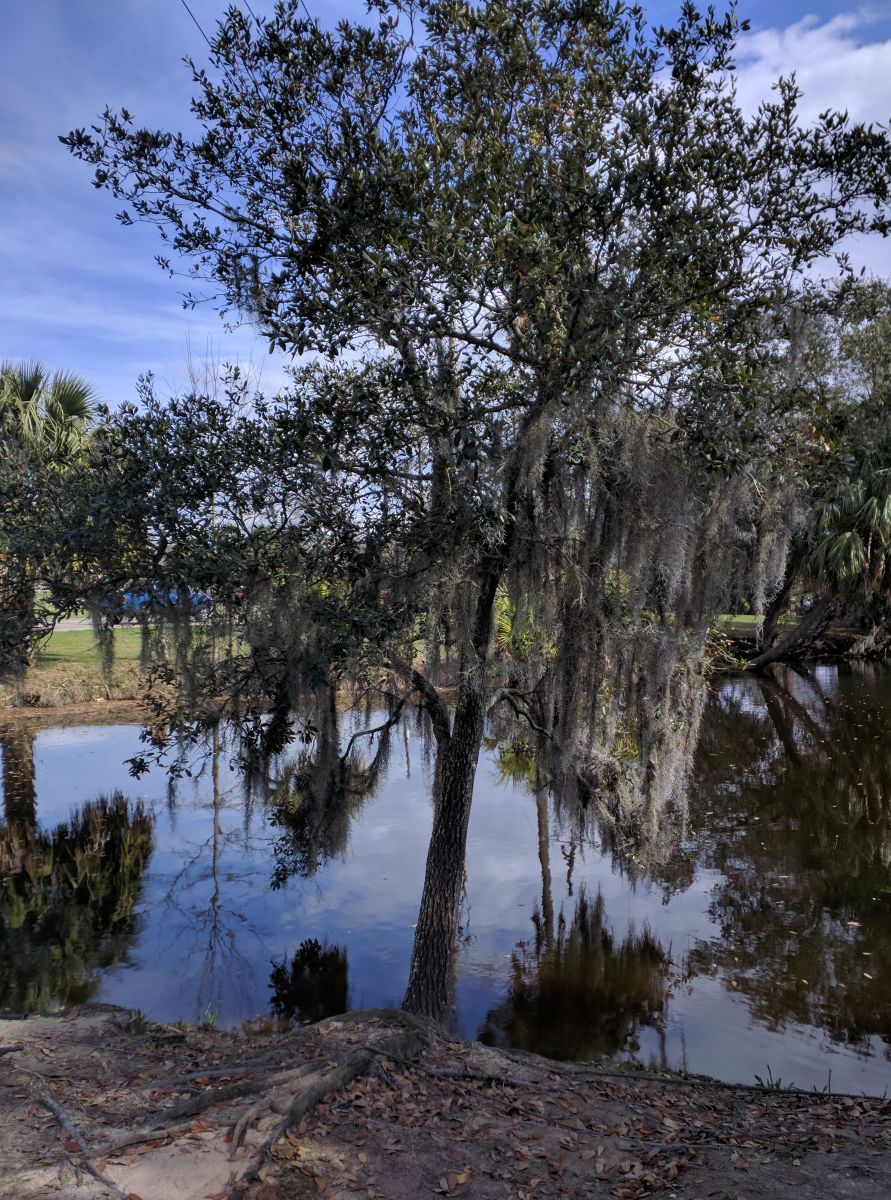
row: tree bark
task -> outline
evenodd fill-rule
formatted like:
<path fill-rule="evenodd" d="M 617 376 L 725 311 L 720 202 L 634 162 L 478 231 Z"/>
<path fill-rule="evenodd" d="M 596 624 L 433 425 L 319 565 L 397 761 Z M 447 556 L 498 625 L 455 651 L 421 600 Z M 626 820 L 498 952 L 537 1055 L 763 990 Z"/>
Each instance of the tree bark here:
<path fill-rule="evenodd" d="M 484 731 L 489 697 L 489 670 L 495 597 L 514 544 L 522 472 L 529 439 L 548 408 L 545 399 L 526 414 L 506 468 L 504 483 L 504 528 L 498 543 L 479 561 L 479 581 L 474 613 L 462 652 L 457 704 L 450 730 L 442 698 L 423 676 L 413 671 L 413 681 L 431 717 L 437 742 L 435 807 L 419 915 L 414 938 L 408 984 L 402 1006 L 405 1011 L 443 1022 L 451 1007 L 453 957 L 465 868 L 466 844 L 475 775 Z"/>
<path fill-rule="evenodd" d="M 451 970 L 465 868 L 466 843 L 474 781 L 484 727 L 486 699 L 481 666 L 476 666 L 462 679 L 451 735 L 438 749 L 438 786 L 419 915 L 415 933 L 408 984 L 402 1006 L 404 1010 L 443 1022 L 451 1006 Z"/>
<path fill-rule="evenodd" d="M 795 567 L 790 564 L 787 567 L 781 587 L 766 608 L 761 634 L 761 644 L 764 652 L 769 651 L 775 639 L 778 622 L 787 604 L 797 573 Z"/>

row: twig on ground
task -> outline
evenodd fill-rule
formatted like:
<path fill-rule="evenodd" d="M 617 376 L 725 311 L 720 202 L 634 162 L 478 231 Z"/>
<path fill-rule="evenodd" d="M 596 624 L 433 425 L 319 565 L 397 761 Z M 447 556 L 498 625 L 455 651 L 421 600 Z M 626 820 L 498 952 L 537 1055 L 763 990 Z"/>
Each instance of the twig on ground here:
<path fill-rule="evenodd" d="M 47 1094 L 41 1094 L 37 1101 L 54 1116 L 62 1129 L 77 1146 L 82 1156 L 80 1160 L 76 1160 L 63 1141 L 64 1150 L 74 1162 L 107 1188 L 120 1200 L 128 1200 L 127 1195 L 91 1161 L 88 1149 L 81 1135 L 62 1107 Z"/>

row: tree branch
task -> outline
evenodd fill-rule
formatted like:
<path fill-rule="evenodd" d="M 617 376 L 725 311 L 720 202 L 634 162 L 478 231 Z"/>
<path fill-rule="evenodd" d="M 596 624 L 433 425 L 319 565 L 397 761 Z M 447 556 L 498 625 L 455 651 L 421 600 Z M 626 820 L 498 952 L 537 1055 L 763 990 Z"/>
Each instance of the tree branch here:
<path fill-rule="evenodd" d="M 355 741 L 360 738 L 366 736 L 370 738 L 393 727 L 399 721 L 402 710 L 408 698 L 409 693 L 399 699 L 395 709 L 385 722 L 375 727 L 355 732 L 350 738 L 344 752 L 340 757 L 341 766 L 345 763 Z"/>
<path fill-rule="evenodd" d="M 448 709 L 437 688 L 419 671 L 410 664 L 391 659 L 391 667 L 395 672 L 411 682 L 413 689 L 419 692 L 424 707 L 430 716 L 437 743 L 441 745 L 448 743 L 451 737 L 451 730 Z"/>

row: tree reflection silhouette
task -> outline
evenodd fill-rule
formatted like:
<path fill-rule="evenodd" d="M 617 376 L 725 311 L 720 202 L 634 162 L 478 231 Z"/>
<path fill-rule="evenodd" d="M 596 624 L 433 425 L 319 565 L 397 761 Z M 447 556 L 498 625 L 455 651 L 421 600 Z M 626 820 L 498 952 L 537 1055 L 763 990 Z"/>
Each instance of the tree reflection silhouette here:
<path fill-rule="evenodd" d="M 152 820 L 139 804 L 131 807 L 120 793 L 91 802 L 51 832 L 37 831 L 30 819 L 16 820 L 0 829 L 0 961 L 5 966 L 0 981 L 0 1007 L 24 1013 L 49 1007 L 83 1002 L 93 995 L 97 986 L 96 971 L 122 960 L 135 939 L 134 909 L 138 901 L 152 845 Z"/>
<path fill-rule="evenodd" d="M 639 1026 L 658 1024 L 666 1002 L 668 955 L 647 927 L 636 933 L 632 928 L 620 943 L 606 924 L 603 898 L 599 893 L 592 903 L 582 888 L 570 923 L 561 912 L 554 937 L 548 937 L 546 923 L 538 911 L 533 917 L 537 932 L 533 944 L 520 943 L 511 958 L 511 982 L 506 1000 L 489 1012 L 477 1036 L 486 1044 L 507 1045 L 563 1060 L 589 1059 L 636 1048 L 634 1038 Z"/>
<path fill-rule="evenodd" d="M 274 963 L 269 982 L 273 992 L 271 1007 L 277 1016 L 303 1024 L 315 1022 L 348 1011 L 348 962 L 346 949 L 313 939 L 303 941 L 291 960 Z"/>
<path fill-rule="evenodd" d="M 36 826 L 36 787 L 34 757 L 34 732 L 22 725 L 0 723 L 0 751 L 2 755 L 2 777 L 4 816 L 7 826 L 30 827 Z"/>
<path fill-rule="evenodd" d="M 604 819 L 600 805 L 589 805 L 586 795 L 549 794 L 549 781 L 534 746 L 514 728 L 501 727 L 501 741 L 490 740 L 490 749 L 496 749 L 500 777 L 531 789 L 536 799 L 538 855 L 541 874 L 541 900 L 534 913 L 535 940 L 519 943 L 511 958 L 511 980 L 507 998 L 489 1013 L 478 1035 L 483 1042 L 508 1045 L 560 1059 L 585 1059 L 637 1048 L 633 1037 L 640 1026 L 658 1024 L 666 1002 L 669 956 L 647 927 L 638 933 L 632 928 L 620 944 L 606 923 L 602 895 L 591 902 L 582 886 L 569 924 L 561 910 L 555 924 L 550 857 L 549 801 L 553 800 L 557 821 L 568 835 L 567 886 L 571 897 L 575 847 L 590 837 L 595 827 L 603 847 L 623 874 L 639 872 L 639 855 L 628 852 L 631 844 L 641 851 L 640 830 L 623 830 L 611 815 Z"/>
<path fill-rule="evenodd" d="M 317 721 L 317 734 L 310 748 L 280 768 L 269 795 L 270 819 L 283 832 L 274 845 L 275 865 L 273 885 L 279 887 L 292 877 L 310 878 L 328 862 L 345 852 L 353 819 L 383 781 L 389 760 L 392 727 L 385 724 L 376 735 L 375 749 L 370 761 L 365 762 L 350 739 L 344 752 L 340 752 L 338 716 L 333 697 Z"/>
<path fill-rule="evenodd" d="M 722 872 L 709 909 L 722 938 L 696 946 L 688 964 L 692 973 L 722 972 L 733 991 L 745 997 L 754 1015 L 774 1029 L 792 1021 L 824 1029 L 833 1041 L 863 1046 L 876 1034 L 891 1043 L 891 745 L 888 741 L 888 673 L 868 668 L 873 685 L 856 691 L 843 685 L 838 695 L 827 695 L 810 672 L 781 671 L 759 681 L 742 681 L 717 698 L 704 730 L 693 790 L 698 811 L 693 813 L 701 865 Z"/>

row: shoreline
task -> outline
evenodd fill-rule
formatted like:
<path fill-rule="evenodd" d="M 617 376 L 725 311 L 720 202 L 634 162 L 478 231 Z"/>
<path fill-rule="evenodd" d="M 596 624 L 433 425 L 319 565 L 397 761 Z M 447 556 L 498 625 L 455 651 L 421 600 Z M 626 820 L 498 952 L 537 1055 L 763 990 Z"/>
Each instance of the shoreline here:
<path fill-rule="evenodd" d="M 0 1021 L 0 1102 L 7 1117 L 0 1127 L 1 1197 L 29 1200 L 55 1190 L 92 1200 L 103 1198 L 257 1200 L 325 1195 L 342 1200 L 409 1200 L 433 1194 L 481 1199 L 600 1196 L 637 1200 L 661 1192 L 678 1200 L 709 1195 L 766 1200 L 791 1187 L 801 1200 L 841 1197 L 878 1200 L 891 1193 L 891 1102 L 882 1099 L 756 1089 L 706 1080 L 599 1069 L 596 1064 L 567 1064 L 457 1039 L 434 1024 L 393 1010 L 361 1010 L 281 1033 L 229 1033 L 201 1027 L 156 1025 L 125 1009 L 90 1005 L 54 1015 Z"/>
<path fill-rule="evenodd" d="M 108 691 L 98 668 L 86 678 L 82 672 L 65 672 L 62 668 L 54 667 L 51 682 L 41 691 L 30 691 L 26 685 L 22 690 L 24 698 L 15 704 L 15 690 L 0 691 L 0 723 L 41 723 L 81 717 L 126 716 L 137 722 L 148 716 L 138 674 L 134 671 L 113 682 L 110 690 L 123 693 L 109 696 L 95 693 Z M 891 661 L 891 651 L 887 646 L 874 654 L 851 654 L 851 648 L 861 640 L 861 635 L 848 631 L 823 639 L 823 643 L 812 653 L 800 659 L 778 661 L 771 666 L 787 666 L 850 662 L 870 662 L 879 663 Z M 712 667 L 716 675 L 747 674 L 745 662 L 742 658 L 738 663 Z M 725 636 L 728 643 L 741 652 L 751 649 L 753 638 L 746 635 Z M 440 690 L 447 695 L 454 689 L 444 684 Z"/>

